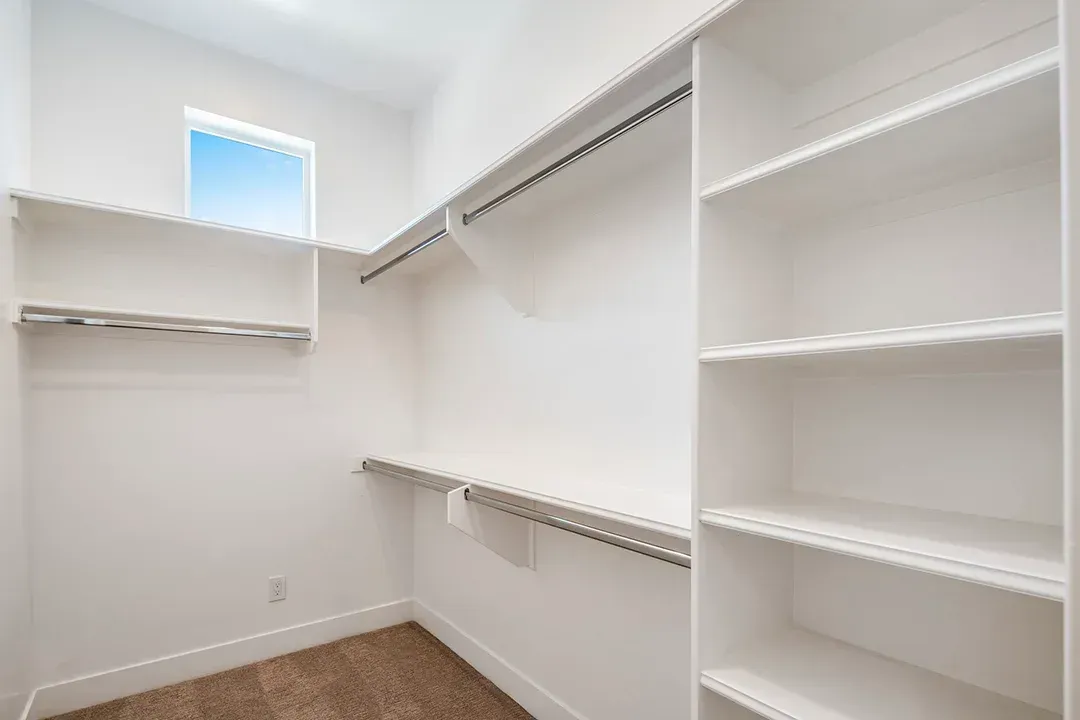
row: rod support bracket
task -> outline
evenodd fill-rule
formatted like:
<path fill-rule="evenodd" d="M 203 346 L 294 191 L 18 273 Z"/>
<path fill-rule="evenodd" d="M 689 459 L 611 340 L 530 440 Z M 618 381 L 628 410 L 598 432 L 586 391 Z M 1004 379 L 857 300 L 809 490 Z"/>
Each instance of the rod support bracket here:
<path fill-rule="evenodd" d="M 468 484 L 447 493 L 447 523 L 518 567 L 525 567 L 535 570 L 535 523 L 524 518 L 490 509 L 469 500 L 470 490 Z"/>
<path fill-rule="evenodd" d="M 479 227 L 472 225 L 466 227 L 464 222 L 466 215 L 458 204 L 454 203 L 446 209 L 446 223 L 448 232 L 458 246 L 483 276 L 489 280 L 514 310 L 527 317 L 535 315 L 534 265 L 532 239 L 527 233 L 507 232 L 496 223 L 486 223 Z"/>

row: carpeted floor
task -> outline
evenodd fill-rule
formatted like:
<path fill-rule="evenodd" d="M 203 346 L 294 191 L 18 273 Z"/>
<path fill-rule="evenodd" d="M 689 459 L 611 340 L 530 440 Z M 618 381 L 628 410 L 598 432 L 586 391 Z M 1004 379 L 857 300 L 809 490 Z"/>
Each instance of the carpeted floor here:
<path fill-rule="evenodd" d="M 411 622 L 208 676 L 56 717 L 67 720 L 532 720 L 527 713 L 494 685 L 417 624 Z"/>

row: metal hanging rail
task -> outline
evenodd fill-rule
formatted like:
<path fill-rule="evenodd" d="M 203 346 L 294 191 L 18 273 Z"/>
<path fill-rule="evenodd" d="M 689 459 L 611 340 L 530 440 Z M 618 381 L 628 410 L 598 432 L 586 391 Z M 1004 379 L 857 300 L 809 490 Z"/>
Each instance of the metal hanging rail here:
<path fill-rule="evenodd" d="M 447 230 L 443 229 L 416 245 L 395 257 L 391 260 L 365 275 L 361 275 L 360 282 L 364 284 L 375 278 L 442 239 L 449 234 Z"/>
<path fill-rule="evenodd" d="M 300 332 L 235 328 L 220 326 L 201 326 L 172 323 L 129 320 L 121 320 L 26 312 L 19 314 L 22 323 L 41 323 L 129 329 L 140 329 L 173 332 L 237 336 L 311 341 L 311 332 Z"/>
<path fill-rule="evenodd" d="M 484 506 L 602 542 L 627 550 L 686 568 L 691 567 L 691 556 L 688 554 L 564 518 L 477 494 L 467 489 L 464 495 L 466 500 Z M 436 482 L 427 478 L 395 470 L 377 461 L 364 460 L 362 468 L 396 479 L 403 480 L 422 487 L 444 493 L 449 493 L 457 488 Z"/>
<path fill-rule="evenodd" d="M 473 211 L 463 214 L 462 223 L 467 225 L 485 215 L 508 201 L 635 128 L 674 106 L 692 95 L 692 83 L 687 83 L 575 150 L 556 161 Z"/>
<path fill-rule="evenodd" d="M 465 213 L 462 218 L 463 225 L 468 225 L 496 208 L 630 131 L 674 106 L 692 95 L 692 83 L 687 83 L 580 147 L 567 154 L 493 199 L 470 212 Z M 361 275 L 361 284 L 366 283 L 447 236 L 448 232 L 444 229 L 395 257 L 366 275 Z"/>

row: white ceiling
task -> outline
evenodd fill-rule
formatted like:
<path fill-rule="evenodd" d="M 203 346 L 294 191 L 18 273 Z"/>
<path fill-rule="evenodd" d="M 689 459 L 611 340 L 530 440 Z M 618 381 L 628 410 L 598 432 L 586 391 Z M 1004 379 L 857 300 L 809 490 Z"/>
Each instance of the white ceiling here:
<path fill-rule="evenodd" d="M 90 0 L 94 4 L 364 95 L 398 107 L 413 108 L 423 102 L 462 56 L 506 27 L 529 0 L 295 0 Z"/>

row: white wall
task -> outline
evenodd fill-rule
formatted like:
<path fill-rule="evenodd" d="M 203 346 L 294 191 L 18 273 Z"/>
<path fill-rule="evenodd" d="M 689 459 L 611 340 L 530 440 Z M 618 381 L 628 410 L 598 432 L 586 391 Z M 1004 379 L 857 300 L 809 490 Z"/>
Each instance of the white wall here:
<path fill-rule="evenodd" d="M 28 564 L 29 542 L 26 521 L 28 496 L 23 469 L 21 374 L 22 358 L 18 339 L 10 323 L 0 322 L 0 577 L 4 578 L 0 586 L 0 720 L 12 720 L 22 712 L 30 681 L 26 671 L 31 659 L 30 634 L 31 612 Z M 17 180 L 26 155 L 28 137 L 29 11 L 29 0 L 1 0 L 0 5 L 0 193 Z M 12 223 L 6 197 L 0 215 L 0 304 L 6 316 L 7 303 L 14 293 Z"/>
<path fill-rule="evenodd" d="M 32 186 L 37 190 L 175 214 L 184 213 L 184 105 L 191 106 L 308 139 L 317 145 L 317 230 L 320 238 L 370 248 L 409 220 L 411 183 L 410 115 L 353 95 L 75 0 L 35 0 L 33 24 L 33 131 Z"/>
<path fill-rule="evenodd" d="M 692 356 L 689 274 L 689 133 L 681 146 L 658 150 L 670 160 L 594 173 L 595 167 L 629 151 L 628 137 L 483 220 L 486 230 L 526 235 L 536 251 L 536 317 L 520 318 L 467 261 L 451 264 L 418 284 L 421 371 L 419 425 L 424 450 L 542 453 L 546 460 L 579 469 L 583 455 L 597 471 L 594 480 L 689 494 L 689 433 Z M 550 528 L 538 526 L 536 571 L 516 568 L 445 524 L 445 498 L 430 491 L 416 490 L 415 589 L 417 599 L 489 649 L 580 716 L 592 720 L 679 718 L 689 714 L 689 571 Z M 689 115 L 673 111 L 661 122 L 688 127 Z M 598 184 L 579 184 L 579 174 L 602 178 Z"/>
<path fill-rule="evenodd" d="M 685 358 L 691 332 L 688 277 L 688 162 L 678 155 L 675 161 L 651 168 L 640 177 L 582 190 L 580 197 L 550 204 L 533 216 L 485 216 L 484 232 L 497 228 L 494 238 L 526 235 L 536 254 L 536 317 L 521 318 L 469 262 L 459 262 L 417 282 L 420 294 L 419 323 L 423 374 L 418 387 L 422 403 L 418 426 L 424 450 L 476 453 L 499 451 L 603 461 L 616 477 L 615 467 L 633 475 L 625 484 L 645 483 L 655 491 L 688 493 L 689 372 Z M 568 172 L 550 183 L 573 182 Z M 644 468 L 664 470 L 656 473 L 640 472 Z"/>
<path fill-rule="evenodd" d="M 589 0 L 534 0 L 520 11 L 515 21 L 486 48 L 478 51 L 441 84 L 430 104 L 417 114 L 415 122 L 416 154 L 415 206 L 430 205 L 505 154 L 716 6 L 718 0 Z"/>
<path fill-rule="evenodd" d="M 446 524 L 446 499 L 432 491 L 417 490 L 415 506 L 416 540 L 416 598 L 428 608 L 443 616 L 584 720 L 643 720 L 688 718 L 690 695 L 690 574 L 685 569 L 544 526 L 537 527 L 536 570 L 516 568 Z"/>
<path fill-rule="evenodd" d="M 314 355 L 270 343 L 104 335 L 96 331 L 25 335 L 26 459 L 34 496 L 30 515 L 34 598 L 34 685 L 46 685 L 364 609 L 412 597 L 412 489 L 376 478 L 351 474 L 352 460 L 370 447 L 406 447 L 412 438 L 414 403 L 414 300 L 408 285 L 360 286 L 357 271 L 324 259 L 320 269 L 320 338 Z M 34 188 L 175 213 L 183 207 L 183 106 L 187 104 L 312 139 L 318 144 L 319 228 L 336 239 L 373 242 L 399 222 L 409 199 L 407 116 L 77 2 L 40 0 L 33 9 Z M 103 238 L 121 276 L 147 266 L 146 254 L 159 253 L 157 268 L 170 261 L 169 248 L 117 236 Z M 256 254 L 233 291 L 242 294 L 270 267 Z M 287 575 L 288 599 L 268 604 L 268 576 Z M 205 303 L 224 288 L 200 289 L 194 277 L 189 290 Z M 101 277 L 71 283 L 70 290 L 101 285 Z M 98 242 L 92 234 L 83 234 L 81 244 Z M 76 271 L 69 254 L 62 267 Z"/>
<path fill-rule="evenodd" d="M 105 337 L 90 332 L 34 335 L 28 342 L 28 448 L 34 494 L 32 518 L 37 684 L 48 684 L 383 604 L 411 596 L 412 530 L 410 489 L 349 473 L 352 459 L 368 446 L 396 446 L 408 441 L 412 419 L 412 306 L 405 288 L 361 288 L 353 271 L 323 265 L 319 348 L 311 355 L 258 342 L 246 345 Z M 280 574 L 288 576 L 288 600 L 267 603 L 267 577 Z"/>

